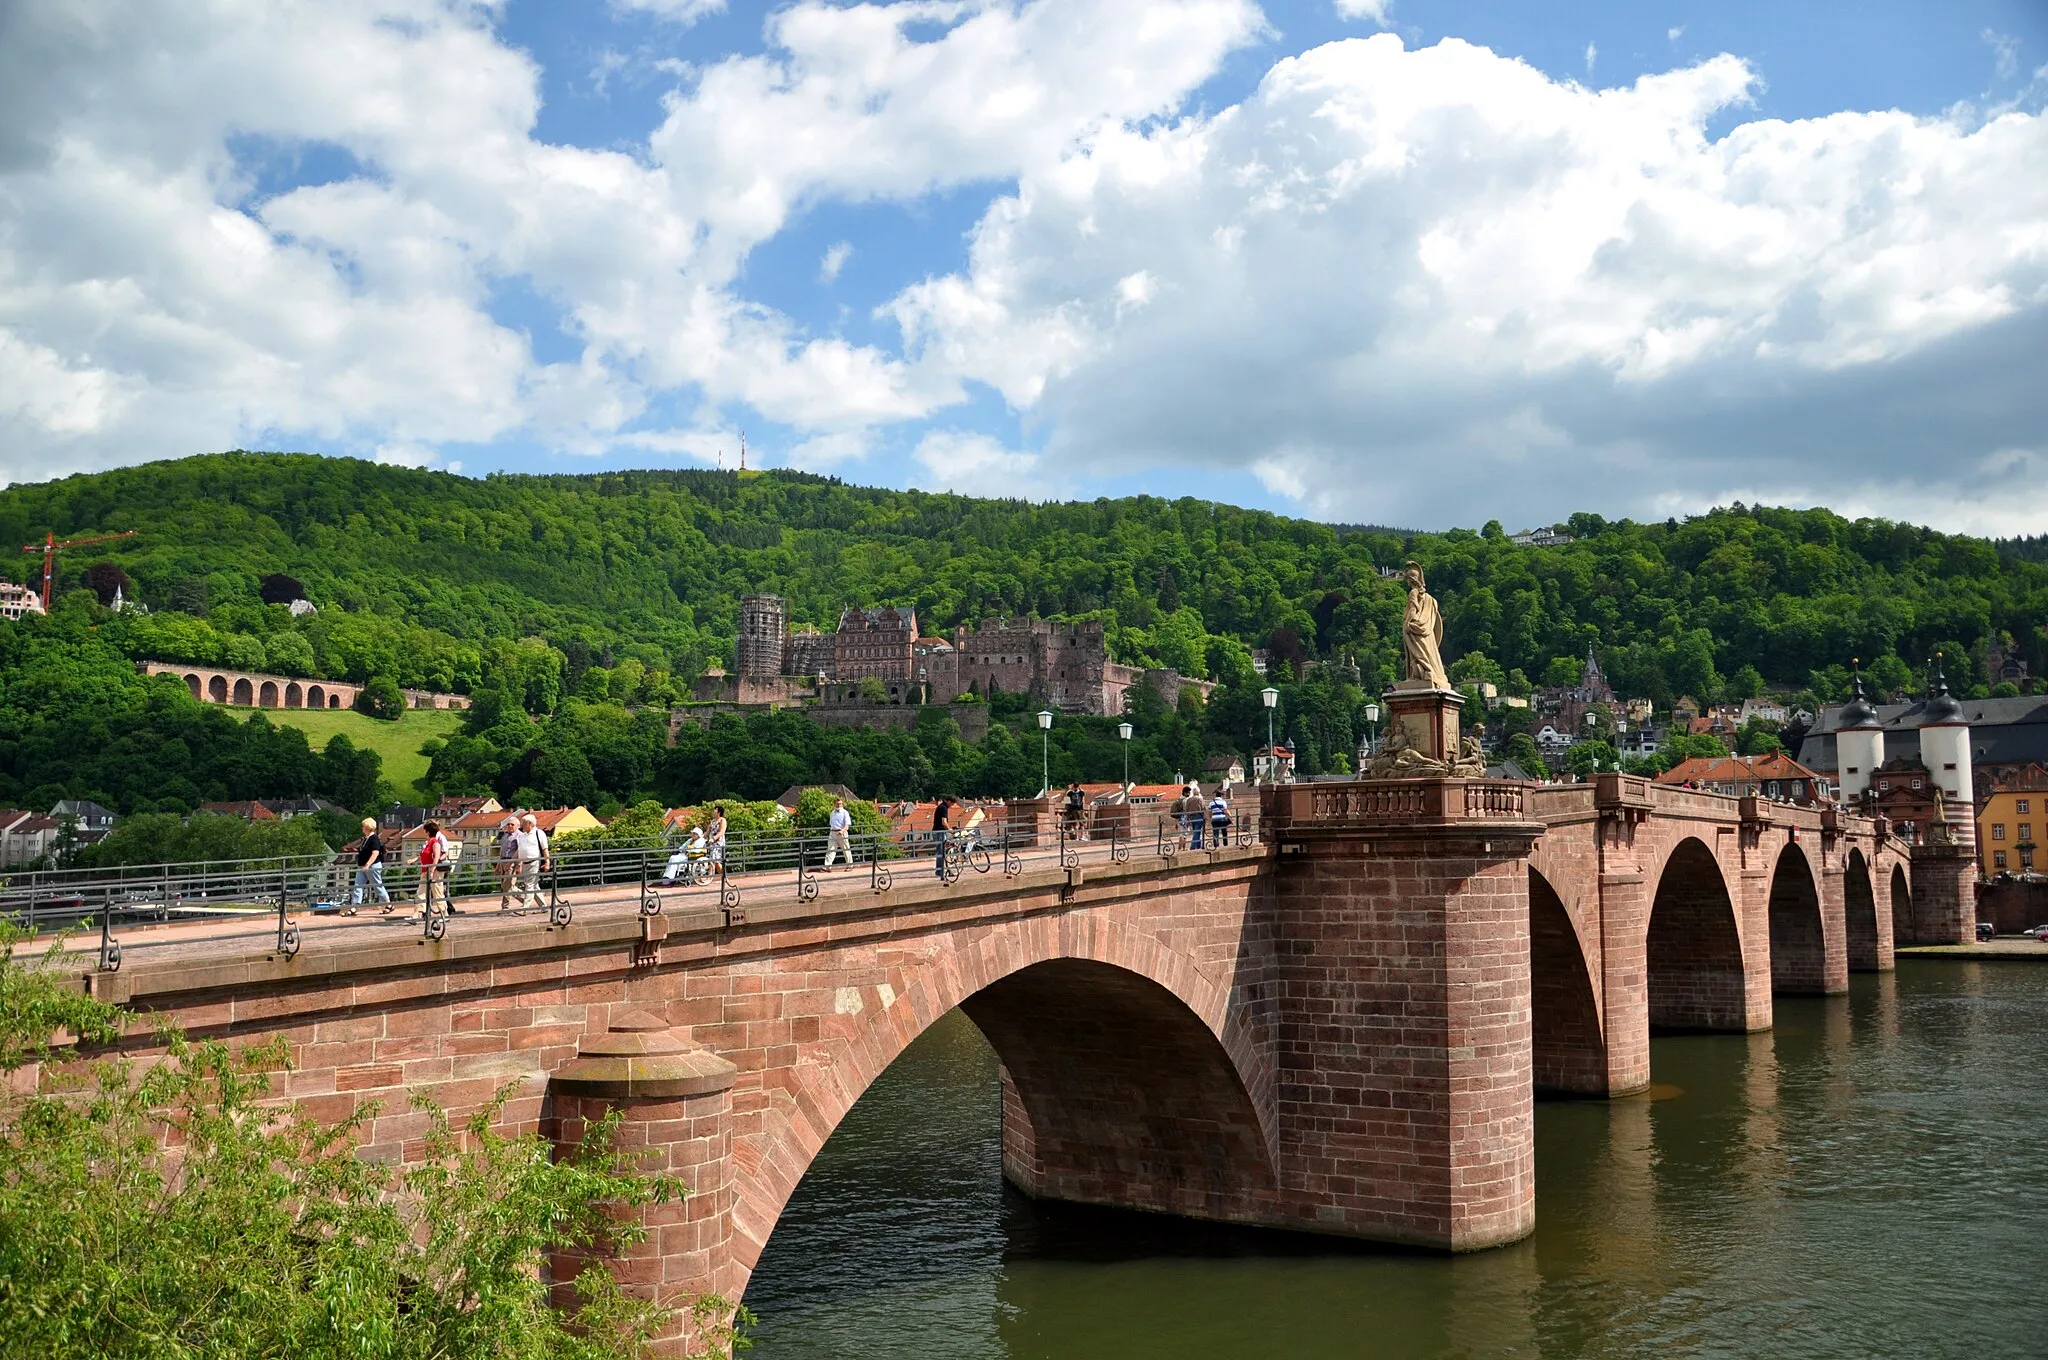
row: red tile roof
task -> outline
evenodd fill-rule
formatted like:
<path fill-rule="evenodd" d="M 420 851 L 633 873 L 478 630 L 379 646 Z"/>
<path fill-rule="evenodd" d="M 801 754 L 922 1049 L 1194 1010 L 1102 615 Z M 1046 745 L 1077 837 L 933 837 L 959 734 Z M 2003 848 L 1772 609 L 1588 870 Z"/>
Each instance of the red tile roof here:
<path fill-rule="evenodd" d="M 1675 785 L 1691 782 L 1703 784 L 1798 780 L 1812 781 L 1817 789 L 1822 777 L 1782 752 L 1773 752 L 1751 757 L 1691 757 L 1655 777 L 1655 783 Z"/>

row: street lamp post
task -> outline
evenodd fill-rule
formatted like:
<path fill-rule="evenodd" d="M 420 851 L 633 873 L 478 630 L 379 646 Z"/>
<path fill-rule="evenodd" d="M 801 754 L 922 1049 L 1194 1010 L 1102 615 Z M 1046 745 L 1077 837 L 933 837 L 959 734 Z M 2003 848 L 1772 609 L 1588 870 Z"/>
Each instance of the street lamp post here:
<path fill-rule="evenodd" d="M 1037 715 L 1042 737 L 1042 795 L 1049 797 L 1050 786 L 1049 781 L 1049 731 L 1054 717 L 1050 710 L 1041 710 Z"/>
<path fill-rule="evenodd" d="M 1119 737 L 1123 743 L 1124 767 L 1123 785 L 1127 796 L 1130 788 L 1129 773 L 1129 744 L 1132 738 L 1134 729 L 1132 724 L 1126 721 L 1119 724 L 1117 729 Z"/>
<path fill-rule="evenodd" d="M 1376 751 L 1376 725 L 1380 716 L 1380 706 L 1375 703 L 1368 703 L 1365 707 L 1365 715 L 1368 722 L 1368 751 Z"/>
<path fill-rule="evenodd" d="M 1269 685 L 1260 692 L 1268 717 L 1268 783 L 1277 783 L 1278 768 L 1277 751 L 1274 741 L 1274 712 L 1279 696 L 1278 689 Z"/>

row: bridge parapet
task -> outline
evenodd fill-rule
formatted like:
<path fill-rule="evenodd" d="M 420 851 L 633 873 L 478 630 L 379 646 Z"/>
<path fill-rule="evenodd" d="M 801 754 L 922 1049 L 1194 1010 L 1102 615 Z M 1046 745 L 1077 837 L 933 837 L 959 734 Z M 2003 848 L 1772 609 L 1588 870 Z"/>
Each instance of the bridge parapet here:
<path fill-rule="evenodd" d="M 1373 780 L 1268 786 L 1263 792 L 1262 817 L 1276 836 L 1304 829 L 1373 826 L 1446 826 L 1470 823 L 1520 823 L 1530 820 L 1529 785 L 1495 780 L 1421 778 Z"/>

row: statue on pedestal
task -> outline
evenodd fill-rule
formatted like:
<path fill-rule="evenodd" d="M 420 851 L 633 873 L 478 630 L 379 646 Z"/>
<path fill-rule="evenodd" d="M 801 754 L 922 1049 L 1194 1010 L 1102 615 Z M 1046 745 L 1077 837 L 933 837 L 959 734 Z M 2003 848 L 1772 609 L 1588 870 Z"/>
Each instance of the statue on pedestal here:
<path fill-rule="evenodd" d="M 1418 562 L 1408 561 L 1403 575 L 1409 589 L 1403 624 L 1405 667 L 1403 687 L 1448 690 L 1450 685 L 1441 656 L 1443 624 L 1438 602 L 1426 590 L 1423 569 Z"/>

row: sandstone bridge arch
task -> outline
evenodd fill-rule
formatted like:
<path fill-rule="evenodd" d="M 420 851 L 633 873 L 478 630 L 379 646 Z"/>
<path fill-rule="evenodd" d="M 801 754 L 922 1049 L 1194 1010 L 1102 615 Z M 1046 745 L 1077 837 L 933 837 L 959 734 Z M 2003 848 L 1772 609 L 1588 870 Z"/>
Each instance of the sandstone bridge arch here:
<path fill-rule="evenodd" d="M 906 975 L 902 990 L 870 991 L 856 1019 L 864 1018 L 833 1060 L 792 1068 L 786 1081 L 765 1089 L 758 1129 L 735 1135 L 735 1163 L 746 1168 L 734 1186 L 729 1276 L 722 1285 L 739 1295 L 790 1196 L 834 1129 L 881 1073 L 934 1021 L 959 1008 L 981 1029 L 1002 1062 L 1004 1168 L 1009 1180 L 1036 1196 L 1239 1222 L 1270 1222 L 1279 1212 L 1271 1054 L 1247 1007 L 1231 1008 L 1229 986 L 1149 934 L 1111 927 L 1064 931 L 1051 922 L 1019 922 Z"/>
<path fill-rule="evenodd" d="M 1649 1021 L 1653 1029 L 1739 1031 L 1769 1027 L 1770 1020 L 1767 990 L 1759 1008 L 1750 979 L 1754 972 L 1768 969 L 1762 959 L 1752 963 L 1737 905 L 1719 860 L 1697 835 L 1687 835 L 1669 851 L 1656 874 L 1645 945 Z"/>

